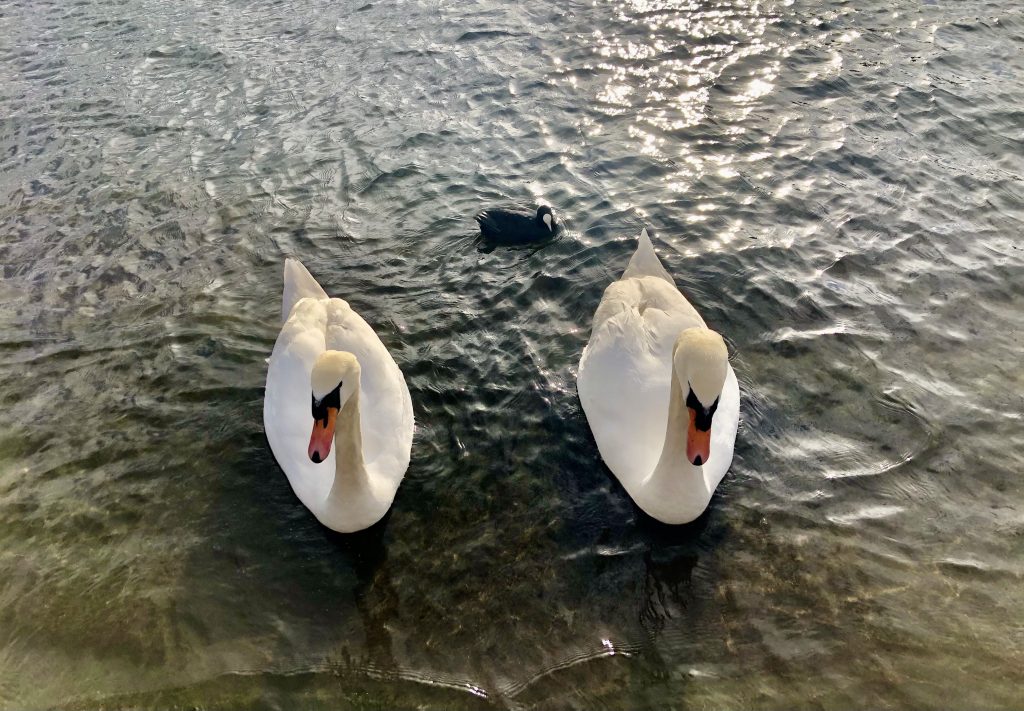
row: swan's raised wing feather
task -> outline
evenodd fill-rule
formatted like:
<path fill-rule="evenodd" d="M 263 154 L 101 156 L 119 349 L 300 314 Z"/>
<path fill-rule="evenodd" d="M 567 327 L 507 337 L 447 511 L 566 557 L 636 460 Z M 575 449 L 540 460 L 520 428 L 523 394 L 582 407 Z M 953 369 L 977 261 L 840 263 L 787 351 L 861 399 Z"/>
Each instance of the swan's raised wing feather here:
<path fill-rule="evenodd" d="M 622 281 L 632 278 L 647 276 L 653 276 L 664 280 L 674 287 L 676 283 L 664 267 L 656 253 L 645 227 L 640 234 L 637 247 L 620 279 Z"/>
<path fill-rule="evenodd" d="M 284 284 L 282 300 L 282 324 L 287 321 L 295 305 L 303 298 L 328 299 L 328 295 L 299 260 L 292 258 L 287 258 L 285 262 L 284 275 Z"/>

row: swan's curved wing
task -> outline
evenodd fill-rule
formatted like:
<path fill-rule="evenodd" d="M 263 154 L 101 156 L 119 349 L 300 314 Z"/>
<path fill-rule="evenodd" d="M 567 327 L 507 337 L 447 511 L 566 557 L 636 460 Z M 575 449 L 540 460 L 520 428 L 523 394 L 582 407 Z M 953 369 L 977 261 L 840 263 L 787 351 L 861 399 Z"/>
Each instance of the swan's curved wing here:
<path fill-rule="evenodd" d="M 595 316 L 591 338 L 581 358 L 577 384 L 581 402 L 604 461 L 627 487 L 642 480 L 655 469 L 664 443 L 668 416 L 672 348 L 679 333 L 687 328 L 704 325 L 703 320 L 675 287 L 659 277 L 645 276 L 614 281 L 606 290 Z"/>
<path fill-rule="evenodd" d="M 391 481 L 396 488 L 408 467 L 414 427 L 414 419 L 410 394 L 403 375 L 393 358 L 374 330 L 343 299 L 333 298 L 327 304 L 326 313 L 327 319 L 326 348 L 351 352 L 359 362 L 361 370 L 360 419 L 364 460 L 368 471 Z"/>
<path fill-rule="evenodd" d="M 739 421 L 740 395 L 738 381 L 730 364 L 711 431 L 711 457 L 702 470 L 708 491 L 713 492 L 726 474 L 732 462 Z"/>
<path fill-rule="evenodd" d="M 327 496 L 333 483 L 335 470 L 335 453 L 333 448 L 323 464 L 315 464 L 308 458 L 308 444 L 312 426 L 310 374 L 315 360 L 325 349 L 326 307 L 327 299 L 305 298 L 294 304 L 276 342 L 269 361 L 264 401 L 264 431 L 276 459 L 288 478 L 298 498 L 313 511 Z"/>

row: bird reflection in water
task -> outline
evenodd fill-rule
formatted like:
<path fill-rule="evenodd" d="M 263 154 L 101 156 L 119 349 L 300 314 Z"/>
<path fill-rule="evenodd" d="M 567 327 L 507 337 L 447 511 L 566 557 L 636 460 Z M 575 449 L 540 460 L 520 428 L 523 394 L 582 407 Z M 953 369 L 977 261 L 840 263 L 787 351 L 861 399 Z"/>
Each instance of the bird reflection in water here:
<path fill-rule="evenodd" d="M 644 570 L 643 593 L 639 603 L 639 621 L 650 639 L 654 640 L 671 620 L 683 617 L 693 598 L 692 574 L 700 559 L 700 544 L 709 518 L 706 513 L 692 523 L 684 526 L 668 526 L 645 517 L 642 529 L 649 543 L 643 555 Z"/>
<path fill-rule="evenodd" d="M 351 567 L 356 579 L 352 592 L 355 604 L 362 622 L 365 638 L 364 658 L 353 659 L 347 651 L 343 653 L 345 666 L 359 667 L 374 672 L 386 672 L 397 668 L 393 652 L 392 639 L 387 627 L 387 620 L 396 619 L 399 599 L 387 563 L 387 553 L 385 541 L 386 528 L 391 515 L 390 510 L 382 520 L 369 528 L 355 533 L 341 534 L 324 528 L 324 535 L 334 546 Z"/>

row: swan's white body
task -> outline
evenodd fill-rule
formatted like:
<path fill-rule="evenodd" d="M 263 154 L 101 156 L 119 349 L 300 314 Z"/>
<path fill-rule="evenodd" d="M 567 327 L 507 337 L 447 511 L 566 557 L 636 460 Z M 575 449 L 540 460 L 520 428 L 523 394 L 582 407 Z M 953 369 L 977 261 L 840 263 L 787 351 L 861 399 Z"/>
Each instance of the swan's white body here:
<path fill-rule="evenodd" d="M 578 394 L 603 459 L 642 511 L 661 521 L 674 524 L 691 522 L 705 510 L 714 491 L 731 464 L 739 414 L 739 389 L 735 374 L 728 364 L 711 430 L 710 456 L 703 466 L 694 466 L 686 457 L 686 429 L 689 422 L 679 389 L 679 379 L 673 367 L 673 347 L 682 331 L 693 328 L 707 329 L 702 317 L 683 296 L 659 260 L 645 230 L 640 235 L 638 247 L 621 278 L 606 289 L 595 315 L 590 340 L 582 355 L 578 377 Z"/>
<path fill-rule="evenodd" d="M 380 520 L 389 509 L 409 463 L 414 426 L 411 398 L 402 373 L 372 328 L 341 299 L 329 297 L 298 260 L 288 259 L 285 266 L 282 318 L 284 323 L 269 361 L 264 404 L 264 428 L 272 450 L 299 500 L 326 526 L 341 533 L 365 529 Z M 355 433 L 355 442 L 346 447 L 339 433 L 325 461 L 315 464 L 307 454 L 313 420 L 311 412 L 311 372 L 316 359 L 327 350 L 348 352 L 356 357 L 361 373 L 357 380 L 358 395 L 339 414 L 338 432 L 344 429 L 342 419 L 348 416 L 358 418 L 347 431 Z M 342 460 L 355 466 L 342 466 Z"/>

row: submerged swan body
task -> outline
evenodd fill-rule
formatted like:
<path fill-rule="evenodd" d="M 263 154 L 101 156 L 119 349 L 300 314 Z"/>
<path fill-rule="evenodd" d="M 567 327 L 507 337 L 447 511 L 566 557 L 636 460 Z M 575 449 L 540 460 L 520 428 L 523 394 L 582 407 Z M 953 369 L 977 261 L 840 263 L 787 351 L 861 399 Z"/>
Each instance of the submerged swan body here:
<path fill-rule="evenodd" d="M 401 371 L 372 328 L 342 299 L 330 298 L 300 262 L 290 258 L 285 263 L 282 311 L 283 326 L 270 356 L 264 403 L 264 428 L 272 450 L 300 501 L 327 527 L 343 533 L 365 529 L 380 520 L 389 509 L 409 463 L 413 433 L 413 415 L 410 395 Z"/>
<path fill-rule="evenodd" d="M 638 247 L 621 278 L 607 287 L 594 317 L 591 336 L 581 358 L 577 385 L 580 399 L 603 460 L 643 512 L 664 523 L 677 524 L 693 521 L 705 510 L 714 491 L 731 464 L 739 414 L 739 389 L 722 336 L 708 329 L 700 315 L 684 297 L 658 259 L 645 229 L 639 237 Z"/>

